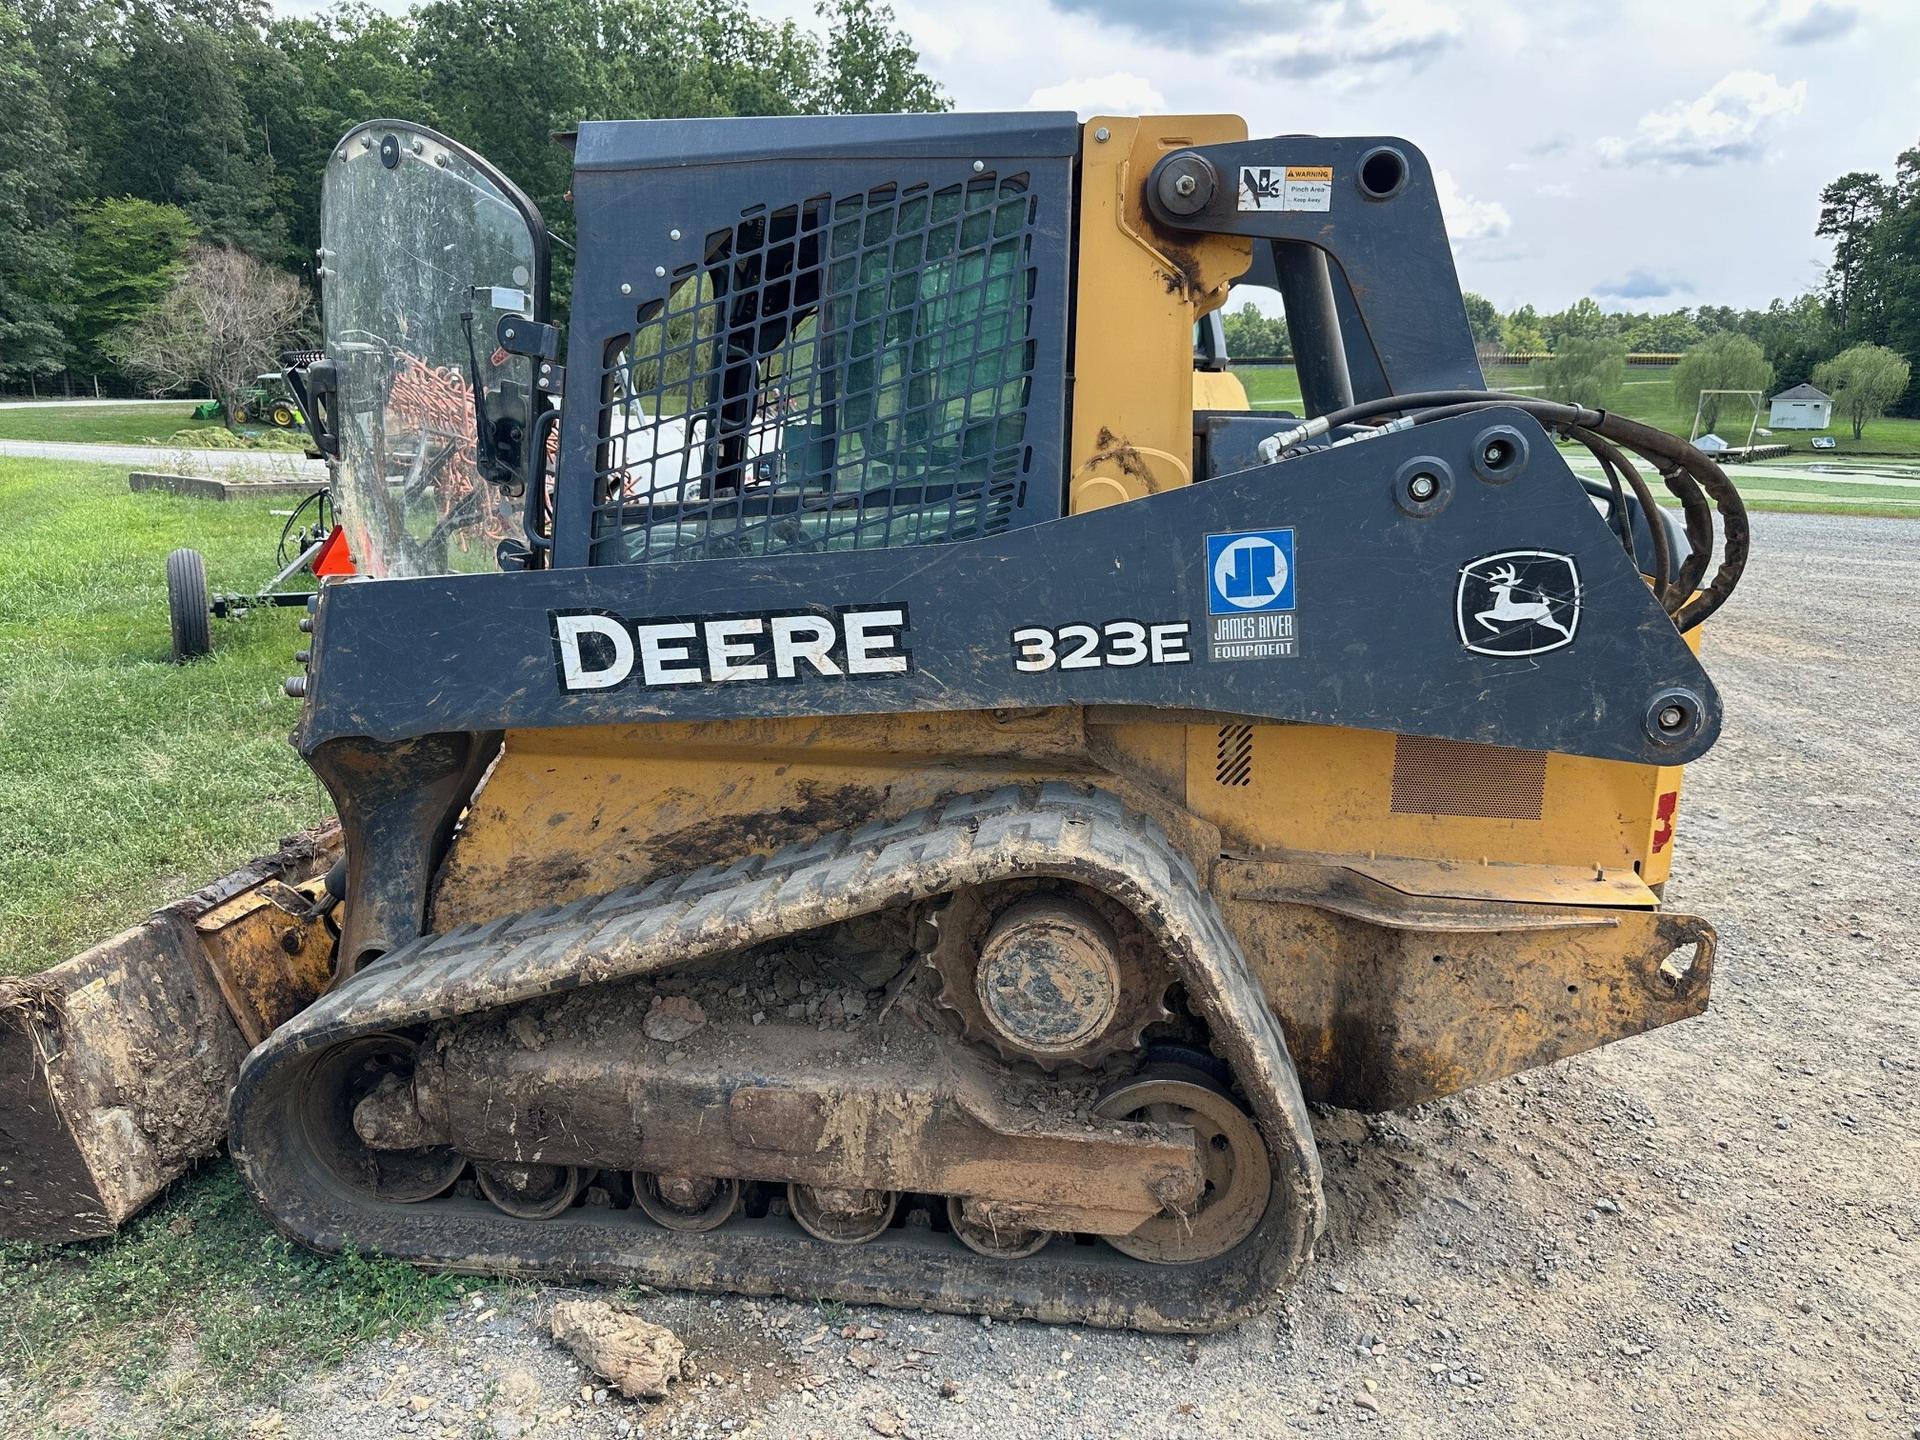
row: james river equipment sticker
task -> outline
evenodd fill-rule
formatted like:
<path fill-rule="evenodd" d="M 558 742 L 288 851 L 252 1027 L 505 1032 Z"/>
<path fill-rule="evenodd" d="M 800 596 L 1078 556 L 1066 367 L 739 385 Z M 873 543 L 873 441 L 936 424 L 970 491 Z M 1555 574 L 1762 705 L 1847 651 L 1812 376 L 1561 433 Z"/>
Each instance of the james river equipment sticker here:
<path fill-rule="evenodd" d="M 1294 530 L 1286 528 L 1217 534 L 1206 536 L 1210 657 L 1214 661 L 1297 657 L 1296 592 Z"/>
<path fill-rule="evenodd" d="M 1239 212 L 1262 211 L 1329 212 L 1333 175 L 1332 166 L 1241 166 L 1237 204 Z"/>

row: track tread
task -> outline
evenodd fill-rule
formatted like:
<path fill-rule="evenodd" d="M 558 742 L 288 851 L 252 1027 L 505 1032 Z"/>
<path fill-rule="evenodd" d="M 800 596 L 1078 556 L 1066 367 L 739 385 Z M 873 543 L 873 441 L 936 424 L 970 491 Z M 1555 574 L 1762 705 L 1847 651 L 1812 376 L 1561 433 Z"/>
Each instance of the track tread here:
<path fill-rule="evenodd" d="M 1152 823 L 1106 793 L 1051 783 L 956 797 L 903 817 L 811 839 L 786 849 L 423 937 L 397 948 L 281 1028 L 247 1059 L 233 1098 L 232 1149 L 246 1182 L 285 1233 L 317 1248 L 372 1247 L 421 1263 L 462 1269 L 642 1280 L 655 1284 L 812 1296 L 1183 1332 L 1219 1328 L 1257 1309 L 1304 1264 L 1322 1222 L 1320 1171 L 1303 1100 L 1277 1024 L 1233 937 L 1188 862 Z M 618 1244 L 552 1220 L 535 1233 L 508 1219 L 488 1224 L 354 1204 L 338 1186 L 302 1182 L 296 1128 L 287 1118 L 308 1060 L 355 1037 L 489 1010 L 558 991 L 706 964 L 785 935 L 1014 875 L 1052 875 L 1095 886 L 1130 907 L 1159 939 L 1252 1106 L 1275 1158 L 1276 1203 L 1250 1240 L 1215 1261 L 1178 1268 L 1022 1261 L 1017 1267 L 965 1253 L 931 1262 L 924 1248 L 902 1259 L 877 1244 L 809 1265 L 805 1239 L 739 1241 L 719 1260 L 731 1228 L 700 1237 L 708 1246 L 688 1250 L 688 1237 L 630 1230 Z M 551 1241 L 566 1233 L 573 1248 L 556 1253 Z"/>

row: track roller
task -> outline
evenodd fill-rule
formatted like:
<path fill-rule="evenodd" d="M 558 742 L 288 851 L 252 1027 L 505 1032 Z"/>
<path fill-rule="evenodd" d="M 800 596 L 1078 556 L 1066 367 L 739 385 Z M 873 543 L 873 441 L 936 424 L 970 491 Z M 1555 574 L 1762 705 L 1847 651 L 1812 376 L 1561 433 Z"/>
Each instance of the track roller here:
<path fill-rule="evenodd" d="M 1010 1260 L 1019 1259 L 1035 1254 L 1053 1238 L 1053 1231 L 996 1220 L 991 1204 L 957 1196 L 950 1197 L 947 1203 L 949 1221 L 953 1232 L 970 1250 L 989 1258 Z"/>
<path fill-rule="evenodd" d="M 632 1178 L 636 1205 L 650 1218 L 665 1228 L 683 1233 L 703 1233 L 717 1228 L 731 1218 L 740 1203 L 741 1187 L 738 1179 L 634 1171 Z"/>
<path fill-rule="evenodd" d="M 565 1212 L 583 1190 L 591 1172 L 582 1167 L 534 1163 L 475 1163 L 475 1176 L 482 1194 L 504 1213 L 519 1219 L 534 1220 L 550 1219 Z"/>
<path fill-rule="evenodd" d="M 790 1183 L 787 1189 L 788 1206 L 795 1221 L 814 1238 L 838 1245 L 858 1245 L 876 1238 L 889 1227 L 898 1205 L 898 1191 L 820 1187 Z"/>

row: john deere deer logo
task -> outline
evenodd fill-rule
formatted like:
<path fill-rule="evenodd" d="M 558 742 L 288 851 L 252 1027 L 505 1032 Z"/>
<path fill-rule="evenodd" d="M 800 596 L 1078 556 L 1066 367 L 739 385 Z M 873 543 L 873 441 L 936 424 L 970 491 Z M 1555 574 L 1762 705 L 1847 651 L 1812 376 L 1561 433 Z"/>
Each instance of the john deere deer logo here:
<path fill-rule="evenodd" d="M 1462 644 L 1475 653 L 1503 656 L 1528 656 L 1568 646 L 1575 637 L 1581 604 L 1578 570 L 1571 556 L 1546 551 L 1510 551 L 1477 558 L 1462 567 L 1457 600 L 1457 624 Z"/>

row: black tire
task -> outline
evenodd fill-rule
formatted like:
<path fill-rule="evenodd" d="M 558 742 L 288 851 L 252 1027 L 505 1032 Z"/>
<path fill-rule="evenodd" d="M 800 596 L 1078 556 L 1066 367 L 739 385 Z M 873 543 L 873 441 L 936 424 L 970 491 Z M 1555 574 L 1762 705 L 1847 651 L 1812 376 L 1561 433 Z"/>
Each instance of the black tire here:
<path fill-rule="evenodd" d="M 202 555 L 189 547 L 172 551 L 166 562 L 168 601 L 173 663 L 180 664 L 211 653 L 210 602 Z"/>
<path fill-rule="evenodd" d="M 271 422 L 276 428 L 287 429 L 293 428 L 295 424 L 294 412 L 291 407 L 284 404 L 277 404 L 271 409 L 270 416 Z"/>

